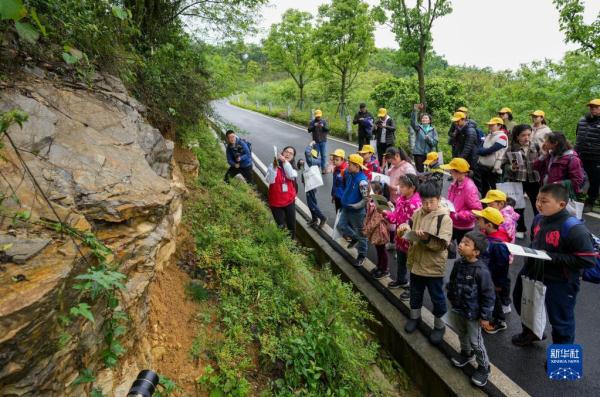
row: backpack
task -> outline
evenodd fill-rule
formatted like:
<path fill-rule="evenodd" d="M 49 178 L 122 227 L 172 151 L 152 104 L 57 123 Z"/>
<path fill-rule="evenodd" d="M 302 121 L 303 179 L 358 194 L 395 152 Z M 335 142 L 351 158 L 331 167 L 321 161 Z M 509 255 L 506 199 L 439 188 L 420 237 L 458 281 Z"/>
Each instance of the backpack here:
<path fill-rule="evenodd" d="M 473 126 L 477 134 L 478 138 L 478 146 L 482 146 L 485 139 L 485 134 L 483 130 L 476 126 Z"/>
<path fill-rule="evenodd" d="M 600 284 L 600 238 L 589 232 L 592 243 L 594 249 L 595 263 L 593 267 L 583 269 L 582 279 L 585 281 L 596 284 Z M 562 224 L 560 231 L 560 236 L 567 236 L 573 226 L 582 225 L 585 223 L 584 222 L 575 217 L 571 216 Z M 537 225 L 541 217 L 539 214 L 534 218 L 533 225 Z"/>
<path fill-rule="evenodd" d="M 249 150 L 251 156 L 252 154 L 252 143 L 249 141 L 243 138 L 239 138 L 241 142 L 244 142 L 247 146 Z"/>

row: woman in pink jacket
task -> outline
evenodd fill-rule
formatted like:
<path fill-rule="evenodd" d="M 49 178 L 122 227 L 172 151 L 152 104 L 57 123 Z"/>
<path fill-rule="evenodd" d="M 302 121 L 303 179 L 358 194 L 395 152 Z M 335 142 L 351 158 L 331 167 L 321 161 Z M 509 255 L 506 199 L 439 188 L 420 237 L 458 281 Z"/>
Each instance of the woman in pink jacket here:
<path fill-rule="evenodd" d="M 385 153 L 385 159 L 391 164 L 384 173 L 390 177 L 389 191 L 391 203 L 395 203 L 400 195 L 399 188 L 399 178 L 404 175 L 411 174 L 416 174 L 416 170 L 414 166 L 410 161 L 410 158 L 403 149 L 395 147 L 389 147 Z"/>
<path fill-rule="evenodd" d="M 479 192 L 473 180 L 468 176 L 470 168 L 469 164 L 465 159 L 459 158 L 455 158 L 448 164 L 442 165 L 441 168 L 449 170 L 452 176 L 453 181 L 448 190 L 448 200 L 453 204 L 454 208 L 450 215 L 453 222 L 453 238 L 458 245 L 465 234 L 473 229 L 477 218 L 473 215 L 472 210 L 481 210 L 482 206 L 480 199 Z"/>

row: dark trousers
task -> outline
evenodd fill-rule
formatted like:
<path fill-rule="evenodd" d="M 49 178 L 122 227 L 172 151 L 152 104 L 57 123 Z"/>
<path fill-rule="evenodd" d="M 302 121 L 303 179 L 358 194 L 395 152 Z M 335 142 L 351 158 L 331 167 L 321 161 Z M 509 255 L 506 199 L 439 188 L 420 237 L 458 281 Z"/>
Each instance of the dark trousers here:
<path fill-rule="evenodd" d="M 334 198 L 334 202 L 336 213 L 337 214 L 339 212 L 342 207 L 341 199 L 336 197 Z"/>
<path fill-rule="evenodd" d="M 283 229 L 287 227 L 293 240 L 295 237 L 296 219 L 295 204 L 293 201 L 291 204 L 285 207 L 270 207 L 272 213 L 275 221 L 279 228 Z"/>
<path fill-rule="evenodd" d="M 460 243 L 465 234 L 471 231 L 472 229 L 465 230 L 453 228 L 452 240 L 455 240 L 456 242 L 457 247 Z"/>
<path fill-rule="evenodd" d="M 413 156 L 415 163 L 416 170 L 421 173 L 424 172 L 424 166 L 423 162 L 425 161 L 426 157 L 426 155 L 414 154 Z"/>
<path fill-rule="evenodd" d="M 443 277 L 429 277 L 421 276 L 410 273 L 410 309 L 419 309 L 422 307 L 425 288 L 428 290 L 433 306 L 433 313 L 435 317 L 442 317 L 447 311 L 446 300 L 443 289 L 443 284 L 444 282 Z"/>
<path fill-rule="evenodd" d="M 386 248 L 387 247 L 383 244 L 384 245 L 375 245 L 376 250 L 377 254 L 377 267 L 380 271 L 384 272 L 388 272 L 389 270 L 389 263 L 388 254 Z"/>
<path fill-rule="evenodd" d="M 598 198 L 600 185 L 600 161 L 597 159 L 586 159 L 582 161 L 584 169 L 588 177 L 589 181 L 589 186 L 587 194 L 589 202 L 594 202 Z"/>
<path fill-rule="evenodd" d="M 544 280 L 546 288 L 545 302 L 548 319 L 552 327 L 552 342 L 556 344 L 570 344 L 574 343 L 575 335 L 575 310 L 576 298 L 580 288 L 579 274 L 575 273 L 570 275 L 569 279 L 559 280 Z M 517 278 L 513 293 L 513 300 L 516 311 L 520 316 L 521 310 L 522 286 L 521 275 L 528 274 L 522 269 Z M 523 326 L 524 331 L 528 331 L 527 327 Z"/>
<path fill-rule="evenodd" d="M 539 191 L 540 186 L 539 182 L 522 182 L 523 188 L 524 193 L 526 193 L 530 201 L 533 211 L 534 216 L 538 214 L 538 211 L 536 205 L 537 196 Z M 527 230 L 525 219 L 525 209 L 516 209 L 516 212 L 520 215 L 519 219 L 517 223 L 517 232 L 526 232 Z"/>
<path fill-rule="evenodd" d="M 316 194 L 317 189 L 314 189 L 307 192 L 306 193 L 307 206 L 308 206 L 311 213 L 312 220 L 315 221 L 319 219 L 325 219 L 325 217 L 321 211 L 318 206 Z"/>
<path fill-rule="evenodd" d="M 407 282 L 408 280 L 407 261 L 407 253 L 399 250 L 397 250 L 397 281 L 403 283 Z"/>
<path fill-rule="evenodd" d="M 363 133 L 359 133 L 358 136 L 358 149 L 359 151 L 362 150 L 363 145 L 368 144 L 370 143 L 371 137 L 372 136 Z"/>
<path fill-rule="evenodd" d="M 383 158 L 388 147 L 393 146 L 390 144 L 378 142 L 377 143 L 377 152 L 378 160 L 380 165 L 383 166 Z"/>
<path fill-rule="evenodd" d="M 237 168 L 233 166 L 231 166 L 226 173 L 224 179 L 224 181 L 228 183 L 230 179 L 234 177 L 239 174 L 243 174 L 242 175 L 248 184 L 253 184 L 253 181 L 252 166 L 244 168 Z"/>
<path fill-rule="evenodd" d="M 505 315 L 502 308 L 503 304 L 502 295 L 502 291 L 496 290 L 495 293 L 495 301 L 493 310 L 492 314 L 493 322 L 496 323 L 501 322 L 505 322 Z"/>
<path fill-rule="evenodd" d="M 499 178 L 499 174 L 494 171 L 493 167 L 487 167 L 479 164 L 476 166 L 474 182 L 476 183 L 482 198 L 486 195 L 489 190 L 496 189 L 496 184 Z"/>

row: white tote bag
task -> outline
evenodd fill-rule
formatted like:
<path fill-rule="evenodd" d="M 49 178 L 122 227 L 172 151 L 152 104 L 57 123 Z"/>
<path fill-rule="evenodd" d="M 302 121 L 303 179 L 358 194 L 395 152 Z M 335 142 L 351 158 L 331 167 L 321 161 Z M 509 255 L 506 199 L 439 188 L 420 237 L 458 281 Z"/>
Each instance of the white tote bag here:
<path fill-rule="evenodd" d="M 568 203 L 566 208 L 570 215 L 577 217 L 577 219 L 582 219 L 583 215 L 584 203 L 569 199 Z"/>
<path fill-rule="evenodd" d="M 546 325 L 545 297 L 546 287 L 542 282 L 527 277 L 523 275 L 522 280 L 521 316 L 521 320 L 524 325 L 533 331 L 536 336 L 541 339 L 543 336 Z"/>
<path fill-rule="evenodd" d="M 337 228 L 341 213 L 341 208 L 337 213 L 334 224 L 332 234 L 332 236 L 331 236 L 333 240 L 336 240 L 342 236 L 338 230 Z"/>
<path fill-rule="evenodd" d="M 526 206 L 525 198 L 524 197 L 523 187 L 521 182 L 506 182 L 502 183 L 496 183 L 496 189 L 504 192 L 507 196 L 512 198 L 516 202 L 515 209 L 524 209 Z"/>
<path fill-rule="evenodd" d="M 316 165 L 312 165 L 308 170 L 306 170 L 303 174 L 304 179 L 305 191 L 306 192 L 310 191 L 318 187 L 323 186 L 323 181 L 320 168 Z"/>

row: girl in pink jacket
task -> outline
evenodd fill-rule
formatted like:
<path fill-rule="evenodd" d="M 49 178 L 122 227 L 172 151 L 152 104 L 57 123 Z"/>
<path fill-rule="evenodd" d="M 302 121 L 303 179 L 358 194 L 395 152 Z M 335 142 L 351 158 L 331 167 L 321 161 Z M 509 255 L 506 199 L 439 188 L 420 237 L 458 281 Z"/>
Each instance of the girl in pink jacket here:
<path fill-rule="evenodd" d="M 389 222 L 397 226 L 409 222 L 414 212 L 421 207 L 421 200 L 418 192 L 416 191 L 418 187 L 418 177 L 414 174 L 407 174 L 399 177 L 399 188 L 400 194 L 396 201 L 394 211 L 386 211 L 385 214 Z M 397 279 L 388 284 L 388 288 L 404 288 L 408 287 L 407 255 L 409 244 L 408 240 L 401 238 L 396 235 L 395 239 L 397 254 Z"/>
<path fill-rule="evenodd" d="M 448 190 L 448 200 L 453 204 L 454 208 L 450 215 L 453 222 L 453 238 L 458 245 L 465 234 L 473 229 L 475 225 L 476 219 L 471 210 L 481 210 L 482 206 L 478 189 L 472 179 L 468 176 L 470 168 L 469 164 L 465 159 L 459 158 L 453 158 L 449 164 L 442 165 L 441 168 L 445 169 L 450 171 L 453 181 Z"/>

